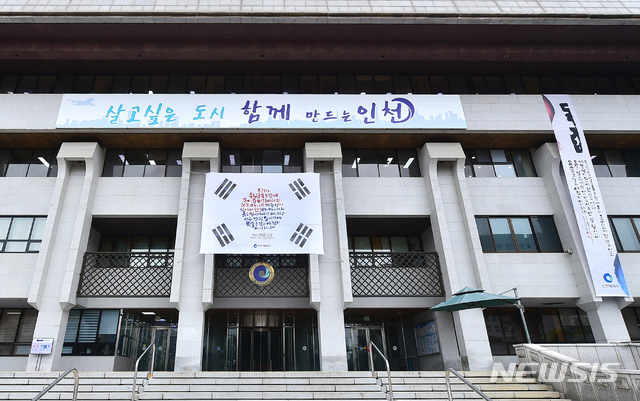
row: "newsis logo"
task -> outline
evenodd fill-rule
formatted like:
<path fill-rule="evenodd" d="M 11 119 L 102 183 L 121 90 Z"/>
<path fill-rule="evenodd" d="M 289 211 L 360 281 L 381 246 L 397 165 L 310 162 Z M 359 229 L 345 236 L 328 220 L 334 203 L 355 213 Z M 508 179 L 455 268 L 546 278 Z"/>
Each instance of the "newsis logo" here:
<path fill-rule="evenodd" d="M 545 383 L 559 383 L 563 382 L 576 383 L 588 382 L 595 383 L 613 383 L 617 378 L 617 373 L 609 368 L 620 368 L 620 363 L 586 363 L 578 362 L 572 363 L 560 362 L 562 363 L 554 362 L 549 364 L 529 363 L 522 363 L 518 365 L 511 362 L 506 370 L 502 363 L 494 363 L 490 382 L 495 384 L 500 376 L 507 383 L 524 383 L 535 374 L 536 369 L 538 369 L 537 376 L 538 381 Z M 526 368 L 530 368 L 528 372 Z"/>
<path fill-rule="evenodd" d="M 603 278 L 607 283 L 611 283 L 613 282 L 613 278 L 611 274 L 609 273 L 605 273 L 603 277 Z"/>

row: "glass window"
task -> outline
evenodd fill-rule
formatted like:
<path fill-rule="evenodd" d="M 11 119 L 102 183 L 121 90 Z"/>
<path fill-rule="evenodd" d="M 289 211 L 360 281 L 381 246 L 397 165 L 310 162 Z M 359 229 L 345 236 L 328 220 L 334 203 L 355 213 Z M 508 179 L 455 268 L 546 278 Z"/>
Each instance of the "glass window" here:
<path fill-rule="evenodd" d="M 7 177 L 26 177 L 29 167 L 31 160 L 32 154 L 32 150 L 13 150 L 7 168 L 5 175 Z"/>
<path fill-rule="evenodd" d="M 36 321 L 38 312 L 34 309 L 0 309 L 0 356 L 11 355 L 28 355 L 30 351 Z"/>
<path fill-rule="evenodd" d="M 182 175 L 181 149 L 135 149 L 131 150 L 119 149 L 109 149 L 106 154 L 103 171 L 103 177 L 178 177 Z"/>
<path fill-rule="evenodd" d="M 222 172 L 235 173 L 288 173 L 303 172 L 303 162 L 302 151 L 298 149 L 289 150 L 271 149 L 262 150 L 258 149 L 246 149 L 242 150 L 224 149 L 222 152 Z"/>
<path fill-rule="evenodd" d="M 483 252 L 506 251 L 529 252 L 562 252 L 563 249 L 551 216 L 535 216 L 533 217 L 476 217 L 476 224 L 478 231 Z"/>
<path fill-rule="evenodd" d="M 517 244 L 519 251 L 538 251 L 529 220 L 528 218 L 512 218 L 511 221 Z"/>
<path fill-rule="evenodd" d="M 476 218 L 476 223 L 478 230 L 481 244 L 483 251 L 495 251 L 495 247 L 493 242 L 493 238 L 490 227 L 488 218 L 484 217 L 479 217 L 481 218 Z"/>
<path fill-rule="evenodd" d="M 515 247 L 508 220 L 507 218 L 489 218 L 492 233 L 496 248 L 497 251 L 515 251 Z"/>
<path fill-rule="evenodd" d="M 358 174 L 359 177 L 379 177 L 377 155 L 375 150 L 357 150 L 356 152 L 357 156 Z"/>
<path fill-rule="evenodd" d="M 46 222 L 46 218 L 42 217 L 0 217 L 0 252 L 14 253 L 21 252 L 38 252 L 44 233 L 44 229 Z"/>
<path fill-rule="evenodd" d="M 619 251 L 627 252 L 630 251 L 640 251 L 640 242 L 638 237 L 637 224 L 640 223 L 640 218 L 618 217 L 610 217 L 610 221 L 612 224 L 616 245 Z"/>
<path fill-rule="evenodd" d="M 356 177 L 358 176 L 357 172 L 357 168 L 356 151 L 353 149 L 342 149 L 342 173 L 343 177 Z"/>
<path fill-rule="evenodd" d="M 115 351 L 115 344 L 118 327 L 118 323 L 120 312 L 119 310 L 107 310 L 86 309 L 82 310 L 71 310 L 69 316 L 65 333 L 62 355 L 114 355 Z"/>
<path fill-rule="evenodd" d="M 577 343 L 591 343 L 595 342 L 588 319 L 585 312 L 578 308 L 535 308 L 527 307 L 524 312 L 531 338 L 534 343 L 560 343 L 564 342 Z M 485 322 L 493 355 L 514 355 L 515 351 L 512 345 L 526 342 L 526 337 L 520 314 L 517 308 L 488 308 L 484 310 Z M 629 321 L 628 316 L 623 312 L 625 321 Z"/>
<path fill-rule="evenodd" d="M 552 216 L 542 216 L 540 217 L 531 217 L 531 221 L 540 246 L 540 250 L 543 252 L 562 252 L 563 248 L 556 229 Z"/>
<path fill-rule="evenodd" d="M 380 149 L 376 150 L 370 149 L 342 149 L 343 156 L 342 167 L 343 177 L 418 177 L 420 176 L 419 164 L 417 158 L 417 153 L 415 149 Z"/>
<path fill-rule="evenodd" d="M 379 172 L 380 177 L 400 177 L 399 162 L 396 150 L 378 150 L 378 154 Z"/>
<path fill-rule="evenodd" d="M 465 175 L 469 177 L 522 177 L 535 176 L 532 160 L 529 151 L 525 149 L 517 149 L 513 150 L 497 149 L 487 150 L 479 149 L 473 150 L 466 150 Z"/>

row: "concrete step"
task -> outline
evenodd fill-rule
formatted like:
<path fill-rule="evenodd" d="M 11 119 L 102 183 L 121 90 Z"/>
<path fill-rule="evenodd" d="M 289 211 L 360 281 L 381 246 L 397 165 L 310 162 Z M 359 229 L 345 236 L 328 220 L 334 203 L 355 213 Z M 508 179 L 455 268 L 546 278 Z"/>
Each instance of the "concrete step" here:
<path fill-rule="evenodd" d="M 289 401 L 298 400 L 388 400 L 386 372 L 377 372 L 373 375 L 369 372 L 157 372 L 147 381 L 146 371 L 138 375 L 139 400 L 217 400 L 228 401 L 251 400 Z M 517 383 L 507 383 L 503 379 L 491 380 L 491 372 L 460 372 L 496 401 L 507 400 L 561 400 L 561 395 L 546 385 L 537 383 L 534 378 L 519 379 Z M 133 372 L 80 372 L 78 401 L 103 400 L 127 400 L 131 398 Z M 417 401 L 421 400 L 430 401 L 447 400 L 444 372 L 391 372 L 395 399 Z M 0 372 L 0 400 L 30 400 L 57 377 L 60 372 Z M 72 398 L 73 376 L 67 376 L 42 399 L 47 400 L 68 400 Z M 454 400 L 482 399 L 457 377 L 451 376 Z"/>

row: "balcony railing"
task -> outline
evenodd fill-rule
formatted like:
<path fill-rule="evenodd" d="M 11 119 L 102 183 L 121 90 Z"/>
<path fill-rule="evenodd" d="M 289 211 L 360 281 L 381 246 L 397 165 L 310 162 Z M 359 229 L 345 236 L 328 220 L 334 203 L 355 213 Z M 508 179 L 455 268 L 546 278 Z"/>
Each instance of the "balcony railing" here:
<path fill-rule="evenodd" d="M 349 257 L 353 292 L 353 296 L 440 296 L 444 295 L 442 279 L 437 253 L 410 252 L 406 253 L 351 252 Z"/>
<path fill-rule="evenodd" d="M 132 297 L 169 296 L 171 284 L 174 255 L 173 253 L 122 253 L 102 252 L 100 253 L 86 253 L 84 258 L 82 274 L 78 292 L 78 296 L 123 296 Z"/>

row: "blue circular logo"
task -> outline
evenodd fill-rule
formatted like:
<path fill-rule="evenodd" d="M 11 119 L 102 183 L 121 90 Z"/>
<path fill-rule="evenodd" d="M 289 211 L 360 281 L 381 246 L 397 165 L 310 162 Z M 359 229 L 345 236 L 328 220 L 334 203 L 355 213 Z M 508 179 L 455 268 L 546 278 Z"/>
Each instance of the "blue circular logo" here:
<path fill-rule="evenodd" d="M 261 286 L 265 286 L 269 284 L 273 280 L 274 276 L 274 270 L 273 266 L 265 262 L 257 262 L 252 265 L 249 272 L 249 277 L 252 282 L 257 285 Z"/>
<path fill-rule="evenodd" d="M 605 273 L 603 277 L 606 282 L 609 283 L 613 282 L 613 278 L 611 274 L 609 273 Z"/>

